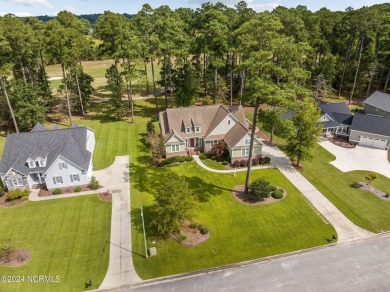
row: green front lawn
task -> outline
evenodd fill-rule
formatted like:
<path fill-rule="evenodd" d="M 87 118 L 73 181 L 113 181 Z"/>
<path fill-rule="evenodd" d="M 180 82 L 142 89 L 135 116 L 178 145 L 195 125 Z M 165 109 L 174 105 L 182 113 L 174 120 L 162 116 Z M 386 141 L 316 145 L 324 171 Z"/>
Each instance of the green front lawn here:
<path fill-rule="evenodd" d="M 319 145 L 313 152 L 314 158 L 310 161 L 303 161 L 304 168 L 301 172 L 308 180 L 354 223 L 361 227 L 374 232 L 386 231 L 390 230 L 390 202 L 382 200 L 369 192 L 351 187 L 355 182 L 364 181 L 368 173 L 367 171 L 356 171 L 344 173 L 329 163 L 335 159 L 333 155 Z M 378 174 L 378 179 L 371 184 L 383 191 L 390 191 L 390 179 Z"/>
<path fill-rule="evenodd" d="M 238 173 L 236 177 L 231 174 L 222 175 L 209 172 L 203 169 L 193 162 L 162 168 L 155 168 L 150 166 L 151 159 L 147 150 L 144 145 L 145 127 L 148 115 L 141 114 L 137 116 L 136 125 L 129 125 L 130 132 L 126 139 L 130 140 L 130 149 L 131 199 L 133 256 L 136 272 L 144 279 L 186 272 L 244 261 L 287 252 L 326 244 L 336 233 L 333 227 L 324 223 L 320 217 L 311 209 L 304 198 L 298 191 L 278 170 L 269 169 L 252 172 L 252 179 L 264 177 L 273 183 L 286 189 L 289 194 L 287 198 L 280 202 L 262 206 L 250 206 L 239 203 L 232 196 L 231 189 L 236 185 L 245 183 L 245 173 Z M 207 242 L 195 247 L 186 247 L 171 239 L 163 240 L 154 238 L 149 225 L 150 221 L 150 206 L 153 201 L 153 194 L 157 191 L 161 174 L 168 171 L 173 171 L 184 177 L 199 197 L 201 202 L 194 221 L 207 226 L 211 233 L 211 237 Z M 146 260 L 144 246 L 140 212 L 141 205 L 143 205 L 146 223 L 146 230 L 148 246 L 157 246 L 158 256 Z M 153 105 L 145 101 L 136 101 L 137 111 L 143 110 Z M 151 240 L 157 240 L 154 245 Z"/>
<path fill-rule="evenodd" d="M 213 169 L 220 170 L 227 170 L 227 168 L 220 162 L 215 161 L 210 159 L 206 159 L 202 160 L 203 163 L 204 164 L 209 167 Z"/>
<path fill-rule="evenodd" d="M 0 267 L 0 275 L 25 276 L 25 283 L 0 283 L 0 291 L 81 291 L 86 289 L 85 284 L 91 279 L 93 283 L 92 289 L 97 289 L 101 283 L 108 269 L 111 210 L 111 204 L 102 201 L 95 195 L 73 198 L 36 202 L 29 202 L 24 205 L 13 208 L 0 207 L 0 238 L 7 237 L 14 239 L 16 248 L 24 248 L 32 252 L 32 258 L 30 262 L 23 266 L 17 268 L 13 267 Z M 60 283 L 27 283 L 27 276 L 60 276 Z"/>

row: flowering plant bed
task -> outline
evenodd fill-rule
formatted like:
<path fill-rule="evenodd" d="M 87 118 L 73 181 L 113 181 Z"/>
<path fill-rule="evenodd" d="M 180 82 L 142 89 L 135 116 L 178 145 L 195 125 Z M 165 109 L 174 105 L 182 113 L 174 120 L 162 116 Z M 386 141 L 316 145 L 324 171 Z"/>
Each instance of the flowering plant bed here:
<path fill-rule="evenodd" d="M 27 263 L 31 260 L 32 255 L 31 252 L 25 249 L 19 249 L 11 252 L 9 256 L 9 260 L 8 261 L 2 260 L 0 258 L 0 266 L 18 267 L 23 265 Z"/>
<path fill-rule="evenodd" d="M 0 198 L 0 206 L 7 207 L 14 207 L 19 206 L 29 201 L 28 200 L 28 199 L 24 197 L 19 199 L 10 201 L 8 200 L 7 199 L 6 195 L 5 195 L 1 197 Z"/>
<path fill-rule="evenodd" d="M 377 189 L 371 185 L 367 183 L 363 182 L 357 182 L 355 186 L 362 189 L 370 192 L 383 200 L 388 201 L 390 201 L 390 194 Z"/>
<path fill-rule="evenodd" d="M 202 225 L 197 224 L 186 221 L 185 222 L 181 224 L 179 233 L 172 233 L 171 236 L 173 239 L 182 244 L 188 246 L 193 246 L 198 245 L 206 241 L 210 238 L 210 233 L 208 229 Z"/>
<path fill-rule="evenodd" d="M 269 197 L 264 199 L 263 201 L 257 201 L 252 198 L 251 197 L 249 193 L 245 195 L 245 185 L 237 185 L 232 191 L 234 198 L 242 203 L 250 205 L 263 205 L 271 203 L 277 202 L 286 197 L 287 193 L 284 189 L 283 192 L 283 198 L 279 199 L 275 199 L 271 194 L 273 193 L 271 192 Z M 280 187 L 276 187 L 279 191 Z"/>

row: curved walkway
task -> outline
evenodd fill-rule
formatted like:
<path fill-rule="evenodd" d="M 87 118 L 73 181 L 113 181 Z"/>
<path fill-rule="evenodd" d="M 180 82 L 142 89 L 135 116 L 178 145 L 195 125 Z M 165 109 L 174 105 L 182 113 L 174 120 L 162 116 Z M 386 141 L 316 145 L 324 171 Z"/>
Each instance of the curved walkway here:
<path fill-rule="evenodd" d="M 279 169 L 283 174 L 310 202 L 334 227 L 338 235 L 338 242 L 344 242 L 366 238 L 373 236 L 375 234 L 359 227 L 353 223 L 342 213 L 322 194 L 304 177 L 292 166 L 291 161 L 279 148 L 263 145 L 263 152 L 264 154 L 271 157 L 271 166 Z M 215 170 L 208 167 L 202 163 L 198 156 L 194 156 L 195 161 L 203 168 L 210 171 L 218 173 L 230 173 L 235 171 L 233 170 Z M 260 169 L 265 167 L 253 167 L 252 170 Z M 239 171 L 246 171 L 246 169 L 240 169 Z"/>
<path fill-rule="evenodd" d="M 43 197 L 38 197 L 38 190 L 33 190 L 28 199 L 34 201 L 59 199 L 94 194 L 107 191 L 112 192 L 112 208 L 110 238 L 110 249 L 109 266 L 105 277 L 99 289 L 104 289 L 114 287 L 121 285 L 127 285 L 142 281 L 135 271 L 132 256 L 131 228 L 130 205 L 130 184 L 129 161 L 129 156 L 117 156 L 113 164 L 108 168 L 94 172 L 93 174 L 104 187 L 99 190 L 83 192 L 71 194 Z"/>

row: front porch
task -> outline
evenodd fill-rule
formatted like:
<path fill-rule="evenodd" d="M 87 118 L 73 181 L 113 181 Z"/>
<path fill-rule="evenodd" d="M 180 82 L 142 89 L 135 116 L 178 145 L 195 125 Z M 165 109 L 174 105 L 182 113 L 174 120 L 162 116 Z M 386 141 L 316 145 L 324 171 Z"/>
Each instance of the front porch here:
<path fill-rule="evenodd" d="M 350 133 L 349 126 L 336 126 L 338 127 L 334 127 L 324 128 L 322 132 L 325 136 L 329 136 L 332 135 L 336 136 L 349 137 Z"/>

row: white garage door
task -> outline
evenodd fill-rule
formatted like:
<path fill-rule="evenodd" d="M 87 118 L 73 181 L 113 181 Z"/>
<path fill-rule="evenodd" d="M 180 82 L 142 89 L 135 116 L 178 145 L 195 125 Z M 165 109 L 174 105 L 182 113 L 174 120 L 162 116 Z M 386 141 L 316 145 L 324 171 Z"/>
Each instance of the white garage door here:
<path fill-rule="evenodd" d="M 373 138 L 361 136 L 360 140 L 359 145 L 364 146 L 366 146 L 381 149 L 386 149 L 387 143 L 389 141 L 385 140 L 375 139 Z"/>

